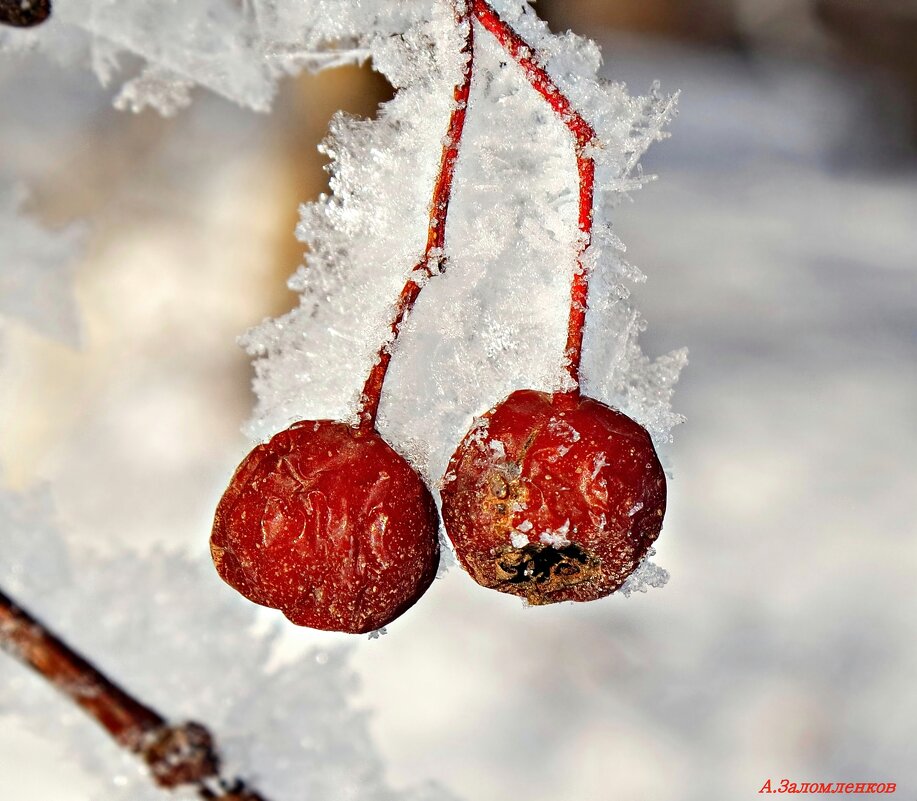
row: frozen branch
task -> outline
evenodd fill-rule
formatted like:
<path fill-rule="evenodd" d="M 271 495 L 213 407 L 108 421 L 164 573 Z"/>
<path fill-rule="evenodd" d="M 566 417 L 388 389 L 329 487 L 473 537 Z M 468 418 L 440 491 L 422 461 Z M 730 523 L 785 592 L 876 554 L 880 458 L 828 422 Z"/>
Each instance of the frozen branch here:
<path fill-rule="evenodd" d="M 239 780 L 228 781 L 220 776 L 220 760 L 211 734 L 203 725 L 193 722 L 170 724 L 160 714 L 129 695 L 0 590 L 0 648 L 30 667 L 81 708 L 110 734 L 121 747 L 135 754 L 145 762 L 155 783 L 166 790 L 189 785 L 206 801 L 267 801 Z"/>

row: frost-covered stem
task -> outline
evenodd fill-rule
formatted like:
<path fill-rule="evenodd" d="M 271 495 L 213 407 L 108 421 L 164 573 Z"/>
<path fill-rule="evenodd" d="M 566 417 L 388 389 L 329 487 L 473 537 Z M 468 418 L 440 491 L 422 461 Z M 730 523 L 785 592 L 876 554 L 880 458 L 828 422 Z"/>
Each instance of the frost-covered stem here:
<path fill-rule="evenodd" d="M 81 708 L 107 731 L 120 746 L 136 754 L 146 762 L 154 782 L 166 789 L 190 785 L 197 790 L 201 798 L 213 801 L 265 801 L 262 796 L 248 789 L 240 782 L 225 782 L 219 775 L 219 759 L 210 733 L 202 725 L 191 722 L 172 726 L 158 713 L 135 699 L 119 687 L 0 590 L 0 648 L 30 667 Z"/>
<path fill-rule="evenodd" d="M 362 427 L 374 427 L 380 401 L 382 389 L 394 346 L 405 318 L 410 312 L 427 280 L 445 268 L 444 250 L 446 225 L 456 163 L 466 116 L 473 69 L 473 27 L 470 16 L 470 6 L 463 0 L 455 0 L 455 15 L 460 29 L 464 29 L 465 37 L 462 52 L 466 57 L 460 83 L 454 87 L 454 102 L 443 146 L 440 168 L 434 188 L 430 207 L 427 242 L 423 256 L 413 270 L 396 303 L 394 316 L 391 325 L 391 336 L 383 343 L 363 388 L 360 421 Z"/>
<path fill-rule="evenodd" d="M 575 109 L 570 101 L 554 82 L 541 64 L 538 54 L 497 13 L 490 4 L 482 0 L 472 0 L 475 16 L 520 66 L 531 85 L 549 104 L 573 135 L 579 180 L 579 214 L 578 223 L 581 234 L 571 289 L 571 304 L 565 353 L 565 367 L 573 383 L 573 388 L 568 394 L 579 394 L 582 346 L 587 307 L 589 274 L 582 257 L 591 240 L 593 220 L 595 161 L 589 154 L 596 138 L 595 130 Z"/>

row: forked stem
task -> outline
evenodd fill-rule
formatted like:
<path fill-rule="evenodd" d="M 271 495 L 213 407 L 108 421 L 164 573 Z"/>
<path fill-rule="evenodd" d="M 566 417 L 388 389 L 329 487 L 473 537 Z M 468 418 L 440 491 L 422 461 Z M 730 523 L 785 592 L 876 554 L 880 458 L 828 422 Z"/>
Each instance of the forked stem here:
<path fill-rule="evenodd" d="M 543 97 L 564 123 L 574 138 L 574 148 L 579 178 L 578 224 L 581 234 L 571 288 L 571 302 L 565 351 L 565 368 L 572 382 L 572 388 L 565 394 L 577 396 L 580 390 L 580 369 L 588 296 L 589 273 L 582 256 L 591 241 L 593 224 L 595 163 L 589 152 L 597 139 L 594 129 L 578 112 L 539 62 L 537 52 L 527 44 L 511 26 L 507 24 L 486 0 L 471 0 L 476 18 L 493 35 L 512 58 L 519 64 L 532 87 Z"/>
<path fill-rule="evenodd" d="M 30 667 L 81 708 L 110 734 L 118 745 L 140 757 L 146 764 L 155 783 L 164 789 L 192 786 L 201 798 L 211 801 L 266 801 L 263 797 L 237 780 L 227 782 L 219 774 L 219 759 L 212 736 L 205 727 L 197 723 L 169 724 L 159 713 L 132 697 L 0 590 L 0 648 Z"/>
<path fill-rule="evenodd" d="M 595 130 L 579 113 L 540 63 L 537 54 L 510 25 L 506 23 L 486 0 L 456 0 L 456 16 L 460 25 L 468 25 L 463 51 L 468 57 L 461 82 L 454 90 L 455 102 L 443 151 L 441 166 L 431 204 L 427 245 L 423 256 L 402 291 L 395 308 L 390 337 L 381 347 L 363 389 L 360 415 L 361 427 L 374 427 L 384 382 L 393 349 L 405 317 L 413 307 L 425 281 L 434 274 L 433 264 L 439 271 L 444 265 L 443 248 L 454 170 L 466 114 L 474 61 L 472 14 L 497 40 L 522 69 L 531 86 L 547 101 L 572 134 L 579 179 L 578 226 L 581 233 L 571 285 L 571 299 L 563 366 L 571 381 L 571 388 L 562 396 L 577 397 L 580 392 L 580 373 L 584 329 L 588 304 L 589 272 L 582 255 L 591 243 L 594 209 L 595 162 L 589 151 L 596 141 Z"/>
<path fill-rule="evenodd" d="M 473 69 L 473 26 L 470 14 L 470 4 L 462 0 L 455 0 L 457 24 L 465 29 L 465 39 L 461 52 L 467 56 L 460 83 L 454 88 L 454 102 L 442 151 L 440 167 L 433 193 L 430 208 L 427 241 L 423 256 L 414 268 L 395 305 L 395 313 L 390 327 L 391 335 L 380 348 L 375 362 L 363 387 L 359 417 L 361 428 L 371 428 L 375 426 L 383 386 L 395 344 L 406 316 L 412 309 L 426 281 L 445 268 L 444 246 L 447 220 L 455 168 L 465 121 Z"/>

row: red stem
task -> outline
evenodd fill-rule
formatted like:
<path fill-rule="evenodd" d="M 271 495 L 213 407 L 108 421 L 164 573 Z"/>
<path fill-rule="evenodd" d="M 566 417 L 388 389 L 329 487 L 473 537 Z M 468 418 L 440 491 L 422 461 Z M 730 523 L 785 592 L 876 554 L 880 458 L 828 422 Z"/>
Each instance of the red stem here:
<path fill-rule="evenodd" d="M 211 735 L 202 725 L 191 722 L 175 725 L 169 724 L 159 713 L 141 703 L 118 686 L 0 590 L 0 648 L 30 667 L 81 708 L 110 734 L 120 746 L 134 753 L 146 762 L 153 781 L 164 789 L 192 786 L 201 798 L 216 801 L 264 801 L 263 797 L 239 781 L 226 781 L 219 775 L 219 758 Z"/>
<path fill-rule="evenodd" d="M 565 367 L 574 385 L 568 394 L 579 395 L 580 369 L 584 328 L 587 308 L 589 275 L 581 257 L 591 241 L 593 218 L 595 166 L 594 159 L 588 155 L 590 147 L 596 140 L 595 130 L 575 109 L 564 93 L 560 90 L 540 63 L 537 54 L 497 13 L 486 0 L 471 0 L 475 16 L 520 66 L 529 82 L 559 116 L 573 136 L 579 180 L 579 229 L 583 234 L 577 254 L 571 289 L 571 304 L 565 353 Z"/>
<path fill-rule="evenodd" d="M 422 258 L 414 268 L 397 301 L 391 327 L 392 336 L 381 347 L 363 388 L 360 415 L 361 426 L 365 428 L 375 426 L 381 394 L 394 346 L 406 316 L 412 309 L 426 280 L 445 268 L 445 259 L 443 252 L 448 212 L 456 163 L 465 121 L 473 68 L 473 28 L 469 10 L 461 0 L 456 0 L 456 18 L 458 25 L 466 27 L 466 37 L 461 52 L 467 55 L 461 81 L 454 89 L 454 103 L 443 148 L 439 173 L 435 184 L 430 207 L 427 243 Z"/>

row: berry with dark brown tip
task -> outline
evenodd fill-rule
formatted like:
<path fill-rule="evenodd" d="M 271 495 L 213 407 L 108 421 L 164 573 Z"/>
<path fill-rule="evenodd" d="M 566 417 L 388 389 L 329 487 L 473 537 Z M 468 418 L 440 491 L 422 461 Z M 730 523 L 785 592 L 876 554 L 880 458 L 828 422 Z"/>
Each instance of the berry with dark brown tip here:
<path fill-rule="evenodd" d="M 445 526 L 461 564 L 480 585 L 522 597 L 532 605 L 599 599 L 616 591 L 636 568 L 660 532 L 666 503 L 666 478 L 647 431 L 629 417 L 593 399 L 570 394 L 552 394 L 519 389 L 476 421 L 453 455 L 442 483 L 442 512 Z"/>

